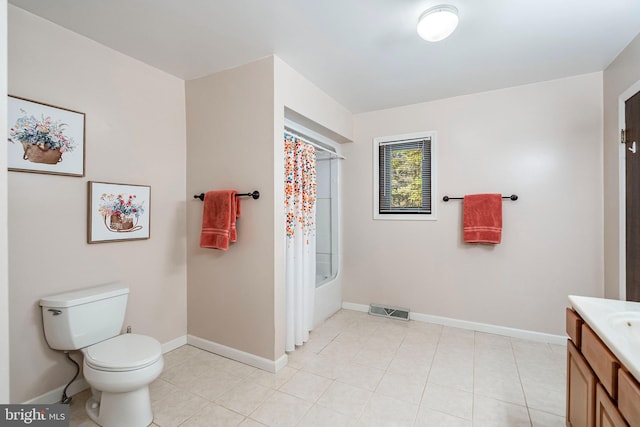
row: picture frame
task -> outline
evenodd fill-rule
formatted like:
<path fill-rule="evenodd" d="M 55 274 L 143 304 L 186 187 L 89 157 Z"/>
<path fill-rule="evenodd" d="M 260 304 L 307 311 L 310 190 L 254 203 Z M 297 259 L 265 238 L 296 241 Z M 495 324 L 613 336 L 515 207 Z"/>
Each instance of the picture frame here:
<path fill-rule="evenodd" d="M 8 130 L 7 153 L 7 163 L 9 171 L 24 172 L 85 177 L 85 114 L 80 112 L 8 94 L 7 109 L 7 126 Z"/>
<path fill-rule="evenodd" d="M 151 187 L 147 185 L 137 185 L 90 181 L 88 181 L 88 227 L 87 240 L 88 244 L 134 240 L 150 239 L 150 207 Z"/>

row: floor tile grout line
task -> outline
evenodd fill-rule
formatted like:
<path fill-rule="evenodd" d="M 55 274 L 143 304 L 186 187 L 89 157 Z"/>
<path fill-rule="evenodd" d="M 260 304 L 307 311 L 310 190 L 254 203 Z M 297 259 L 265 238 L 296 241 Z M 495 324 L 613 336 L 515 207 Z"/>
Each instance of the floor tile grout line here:
<path fill-rule="evenodd" d="M 417 422 L 417 418 L 420 412 L 420 410 L 426 389 L 429 382 L 429 378 L 431 374 L 433 366 L 440 343 L 442 337 L 443 329 L 442 326 L 438 335 L 438 339 L 436 345 L 433 355 L 431 359 L 429 368 L 423 389 L 415 416 L 412 424 L 413 426 Z"/>
<path fill-rule="evenodd" d="M 312 405 L 307 412 L 307 413 L 316 405 L 336 412 L 346 416 L 350 416 L 349 415 L 335 410 L 331 408 L 328 408 L 318 403 L 322 397 L 329 389 L 333 385 L 337 382 L 354 387 L 356 387 L 350 384 L 343 383 L 336 378 L 329 378 L 327 379 L 331 379 L 332 381 L 331 385 L 325 389 L 321 395 L 314 401 Z M 322 348 L 319 352 L 313 354 L 320 355 L 323 350 L 327 348 L 331 343 L 335 342 L 336 338 L 342 334 L 345 328 L 343 328 L 326 344 Z M 356 423 L 359 422 L 366 407 L 370 403 L 371 395 L 367 400 L 358 414 L 355 418 Z M 351 363 L 351 362 L 355 357 L 362 349 L 358 349 L 360 350 L 350 357 L 347 363 Z M 297 424 L 299 424 L 303 421 L 304 417 L 303 416 Z M 319 375 L 325 378 L 328 378 L 323 376 Z"/>
<path fill-rule="evenodd" d="M 529 422 L 530 426 L 533 426 L 533 421 L 531 415 L 531 411 L 527 400 L 527 396 L 525 392 L 519 365 L 518 360 L 515 349 L 513 345 L 513 342 L 511 338 L 509 338 L 510 347 L 514 360 L 516 368 L 518 374 L 518 378 L 522 392 L 526 410 L 527 410 L 527 414 L 529 418 Z"/>
<path fill-rule="evenodd" d="M 403 338 L 397 347 L 393 357 L 387 366 L 387 369 L 385 370 L 385 375 L 387 374 L 386 373 L 390 373 L 389 370 L 388 370 L 393 360 L 395 360 L 395 359 L 398 354 L 399 350 L 402 346 L 402 345 L 405 341 L 407 336 L 407 332 L 405 331 Z M 415 424 L 415 423 L 422 399 L 426 385 L 426 379 L 425 382 L 422 388 L 422 389 L 419 401 L 415 412 L 413 415 L 411 425 Z"/>
<path fill-rule="evenodd" d="M 365 409 L 367 408 L 378 388 L 382 380 L 388 371 L 389 364 L 387 364 L 383 374 L 380 379 L 377 383 L 376 386 L 367 399 L 367 402 L 365 403 L 356 420 L 356 425 L 358 425 L 362 419 Z M 380 326 L 378 325 L 370 335 L 369 338 L 375 335 L 375 332 L 379 330 Z M 397 352 L 397 348 L 394 354 L 394 358 Z M 391 319 L 386 319 L 389 320 Z"/>

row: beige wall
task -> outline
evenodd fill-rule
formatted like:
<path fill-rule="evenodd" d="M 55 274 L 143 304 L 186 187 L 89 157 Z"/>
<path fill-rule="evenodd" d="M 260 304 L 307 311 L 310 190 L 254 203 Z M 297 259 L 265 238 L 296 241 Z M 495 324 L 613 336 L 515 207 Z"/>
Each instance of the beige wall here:
<path fill-rule="evenodd" d="M 188 298 L 189 334 L 271 360 L 276 360 L 284 354 L 284 282 L 283 149 L 282 138 L 285 106 L 306 118 L 319 130 L 350 139 L 352 130 L 352 114 L 276 57 L 272 57 L 196 80 L 186 83 L 188 147 L 187 189 L 194 194 L 214 189 L 234 188 L 244 193 L 256 189 L 262 193 L 259 200 L 243 199 L 242 214 L 238 226 L 238 240 L 226 252 L 198 248 L 202 217 L 202 203 L 196 200 L 188 204 Z"/>
<path fill-rule="evenodd" d="M 65 384 L 73 374 L 73 368 L 61 353 L 48 349 L 43 335 L 38 300 L 45 295 L 121 279 L 131 287 L 125 325 L 132 325 L 134 332 L 150 335 L 165 343 L 186 334 L 185 170 L 186 146 L 184 82 L 15 7 L 9 8 L 9 93 L 86 113 L 86 177 L 82 178 L 14 172 L 8 173 L 9 227 L 11 375 L 11 401 L 21 402 Z M 87 245 L 86 240 L 87 204 L 87 184 L 89 180 L 151 185 L 151 236 L 148 240 Z"/>
<path fill-rule="evenodd" d="M 7 217 L 7 187 L 6 156 L 1 154 L 0 159 L 0 404 L 9 403 L 10 399 L 9 386 L 10 382 L 9 375 L 9 319 L 8 286 Z M 6 78 L 7 60 L 7 18 L 6 14 L 7 4 L 6 0 L 0 0 L 0 37 L 0 83 L 1 111 L 6 111 L 7 82 Z M 0 135 L 6 135 L 7 130 L 6 123 L 6 114 L 1 114 L 0 119 Z"/>
<path fill-rule="evenodd" d="M 300 123 L 339 143 L 351 142 L 353 138 L 353 114 L 279 58 L 275 57 L 275 86 L 277 118 L 284 114 L 284 107 L 307 119 Z M 280 134 L 282 129 L 278 127 L 278 139 L 282 138 Z"/>
<path fill-rule="evenodd" d="M 599 296 L 603 295 L 602 178 L 602 72 L 362 114 L 355 116 L 355 143 L 343 146 L 348 161 L 343 174 L 344 242 L 343 297 L 345 301 L 359 304 L 380 303 L 408 307 L 414 312 L 554 334 L 564 334 L 564 308 L 569 294 Z M 404 134 L 419 131 L 437 131 L 438 221 L 372 221 L 372 141 L 373 137 Z M 458 196 L 482 192 L 516 193 L 521 198 L 517 202 L 506 201 L 503 207 L 503 241 L 497 246 L 471 245 L 461 243 L 461 201 L 441 202 L 442 195 Z"/>
<path fill-rule="evenodd" d="M 609 298 L 620 298 L 620 258 L 626 255 L 620 251 L 620 207 L 620 161 L 621 145 L 619 141 L 620 130 L 618 120 L 620 111 L 618 105 L 619 97 L 633 85 L 640 81 L 640 34 L 626 47 L 604 72 L 604 200 L 604 214 L 605 292 L 605 296 Z"/>
<path fill-rule="evenodd" d="M 187 203 L 188 307 L 188 326 L 189 334 L 274 361 L 274 214 L 273 83 L 273 58 L 266 59 L 186 83 L 186 99 L 188 138 L 187 187 L 189 195 L 220 189 L 236 189 L 241 192 L 260 191 L 260 199 L 243 198 L 241 216 L 238 221 L 238 241 L 227 251 L 199 248 L 199 239 L 202 221 L 202 202 L 192 199 Z"/>

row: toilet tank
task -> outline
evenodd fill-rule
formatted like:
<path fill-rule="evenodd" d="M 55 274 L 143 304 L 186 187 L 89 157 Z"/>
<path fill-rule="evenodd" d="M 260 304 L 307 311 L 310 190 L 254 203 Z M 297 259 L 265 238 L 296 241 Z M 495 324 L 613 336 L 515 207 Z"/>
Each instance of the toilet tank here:
<path fill-rule="evenodd" d="M 129 288 L 121 283 L 117 282 L 104 285 L 49 296 L 41 299 L 40 304 L 42 308 L 44 331 L 47 342 L 52 349 L 61 350 L 77 350 L 105 340 L 120 334 L 125 315 Z"/>

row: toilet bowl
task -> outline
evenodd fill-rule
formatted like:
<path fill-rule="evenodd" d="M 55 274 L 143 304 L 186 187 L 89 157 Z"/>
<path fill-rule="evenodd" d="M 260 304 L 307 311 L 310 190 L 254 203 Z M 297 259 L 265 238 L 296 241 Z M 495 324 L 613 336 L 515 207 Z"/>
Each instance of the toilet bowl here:
<path fill-rule="evenodd" d="M 84 354 L 83 371 L 86 380 L 92 388 L 93 394 L 84 407 L 92 421 L 104 427 L 129 426 L 148 426 L 153 421 L 149 392 L 149 384 L 159 376 L 164 366 L 160 343 L 151 337 L 135 334 L 123 334 L 80 350 Z"/>
<path fill-rule="evenodd" d="M 84 354 L 83 373 L 93 392 L 85 407 L 87 414 L 94 422 L 103 427 L 147 427 L 153 420 L 148 385 L 159 376 L 164 366 L 160 342 L 151 337 L 135 334 L 121 334 L 126 311 L 129 288 L 118 282 L 105 285 L 44 297 L 41 301 L 45 337 L 51 349 L 64 351 L 79 350 Z"/>

